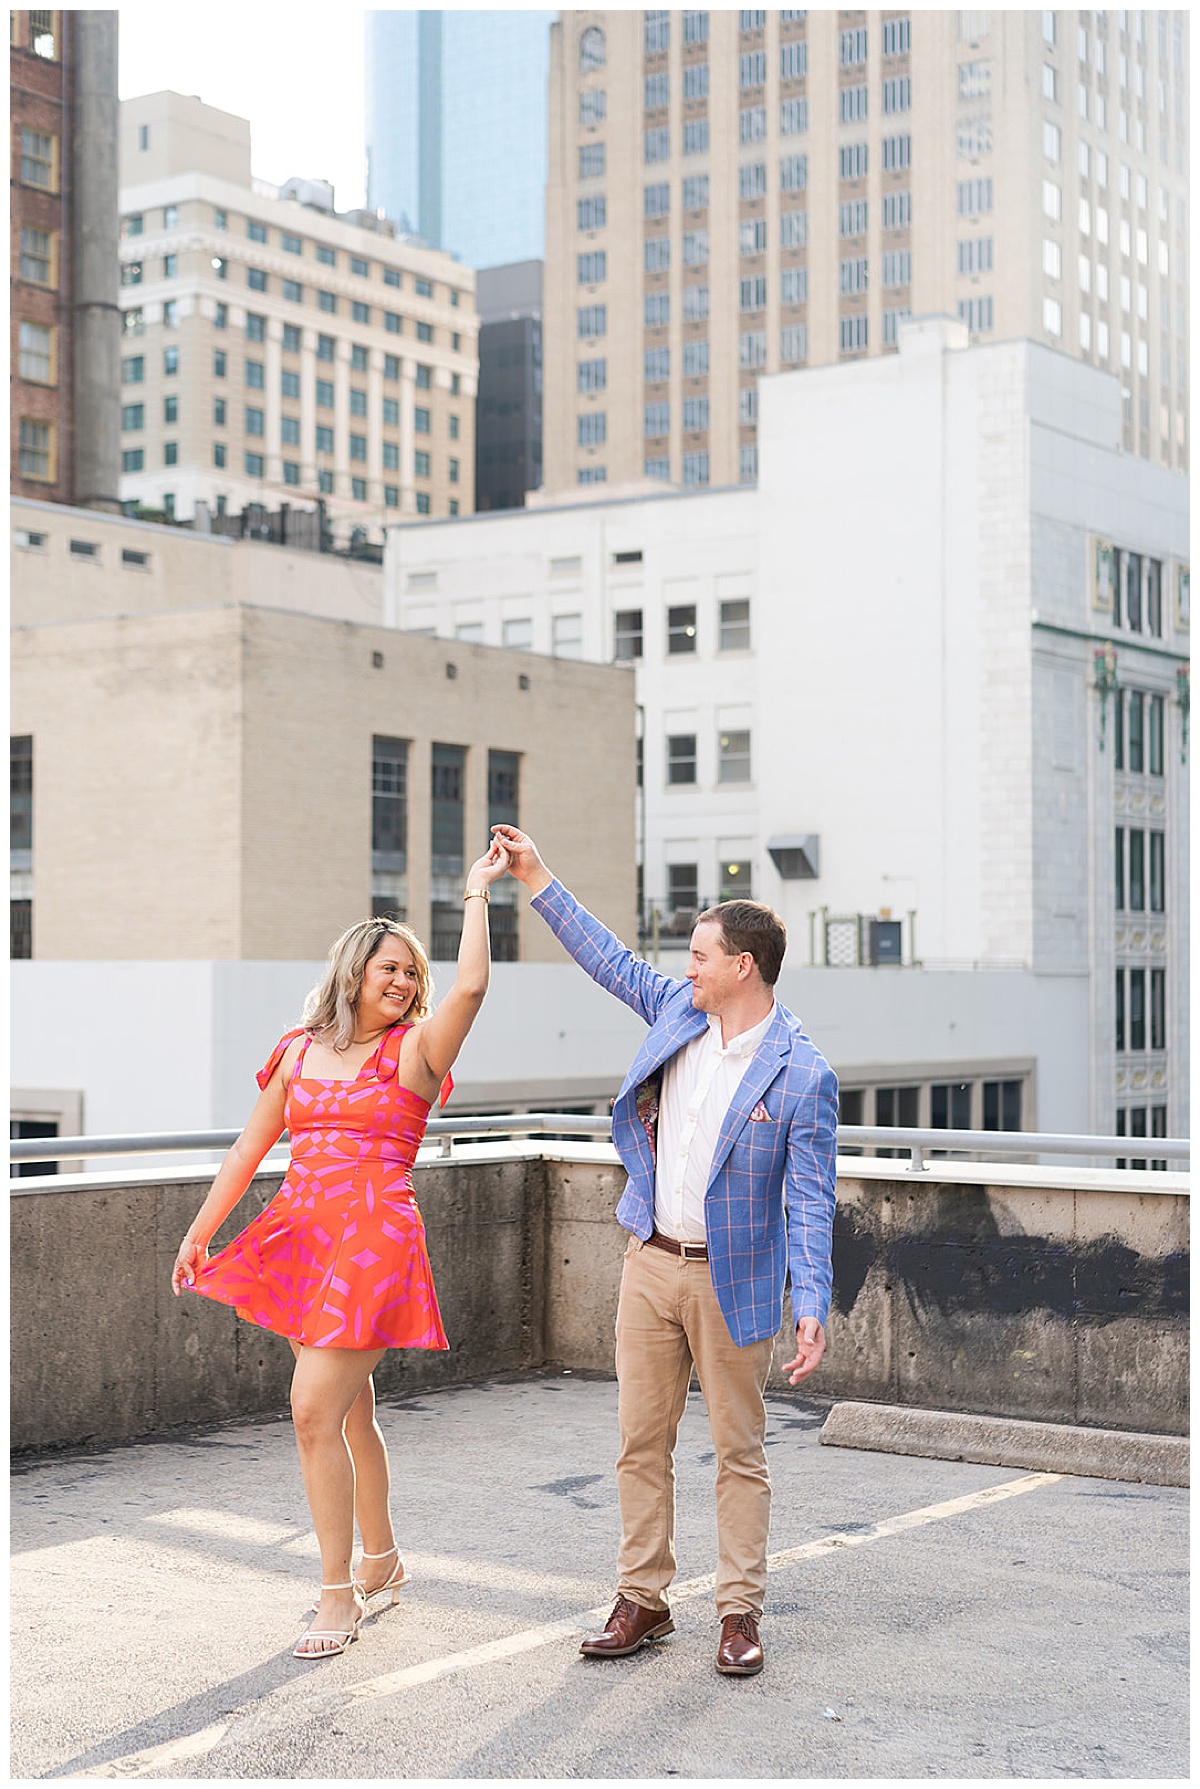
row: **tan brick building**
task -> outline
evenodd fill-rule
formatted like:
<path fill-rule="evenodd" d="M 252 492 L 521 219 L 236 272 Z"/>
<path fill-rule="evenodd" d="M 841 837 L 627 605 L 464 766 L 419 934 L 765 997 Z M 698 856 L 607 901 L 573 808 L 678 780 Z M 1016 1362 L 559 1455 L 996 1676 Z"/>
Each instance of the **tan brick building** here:
<path fill-rule="evenodd" d="M 71 30 L 69 12 L 13 10 L 10 14 L 10 369 L 10 481 L 13 492 L 71 502 L 73 437 L 70 369 L 72 361 L 72 257 L 69 231 L 64 228 L 64 155 L 69 156 L 73 102 L 69 83 L 65 81 L 63 32 Z"/>
<path fill-rule="evenodd" d="M 252 178 L 249 124 L 192 98 L 161 93 L 124 101 L 121 108 L 121 298 L 125 329 L 122 369 L 122 498 L 149 510 L 189 519 L 200 502 L 214 512 L 239 511 L 249 503 L 325 506 L 337 538 L 359 529 L 378 542 L 385 521 L 472 512 L 477 333 L 473 273 L 444 253 L 428 250 L 370 212 L 336 213 L 331 187 L 298 179 L 278 189 Z"/>
<path fill-rule="evenodd" d="M 425 638 L 342 617 L 377 608 L 382 574 L 374 567 L 46 506 L 15 506 L 12 740 L 15 809 L 24 841 L 13 857 L 14 929 L 34 957 L 66 959 L 315 959 L 344 927 L 373 910 L 406 915 L 441 960 L 456 953 L 464 872 L 501 818 L 528 826 L 560 873 L 585 887 L 608 921 L 629 935 L 636 929 L 634 684 L 631 671 Z M 497 961 L 557 961 L 562 952 L 510 880 L 493 892 L 492 930 Z"/>
<path fill-rule="evenodd" d="M 1124 448 L 1177 470 L 1187 470 L 1188 18 L 1184 11 L 607 11 L 564 12 L 552 32 L 545 286 L 544 490 L 654 478 L 687 485 L 752 483 L 757 475 L 757 382 L 761 373 L 894 352 L 898 323 L 909 314 L 957 314 L 980 342 L 1028 336 L 1121 376 Z"/>

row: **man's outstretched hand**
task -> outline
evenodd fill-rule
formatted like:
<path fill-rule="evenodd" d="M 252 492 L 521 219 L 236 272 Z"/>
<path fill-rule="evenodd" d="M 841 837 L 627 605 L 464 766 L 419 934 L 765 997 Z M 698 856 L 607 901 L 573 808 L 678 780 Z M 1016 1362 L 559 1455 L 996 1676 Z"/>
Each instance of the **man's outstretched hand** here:
<path fill-rule="evenodd" d="M 496 824 L 491 827 L 493 838 L 498 838 L 509 854 L 509 870 L 512 875 L 526 884 L 531 895 L 536 895 L 549 885 L 553 878 L 540 856 L 532 839 L 517 828 L 504 824 Z"/>
<path fill-rule="evenodd" d="M 793 1386 L 806 1377 L 819 1365 L 825 1350 L 825 1334 L 822 1326 L 815 1318 L 807 1317 L 800 1320 L 796 1327 L 797 1351 L 795 1358 L 784 1365 L 783 1370 L 789 1377 L 789 1383 Z"/>

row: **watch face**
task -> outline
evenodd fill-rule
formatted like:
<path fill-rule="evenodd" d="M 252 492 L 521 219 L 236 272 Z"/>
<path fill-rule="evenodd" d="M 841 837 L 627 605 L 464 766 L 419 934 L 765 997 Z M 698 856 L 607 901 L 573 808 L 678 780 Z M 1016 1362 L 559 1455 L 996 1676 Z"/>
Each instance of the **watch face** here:
<path fill-rule="evenodd" d="M 605 63 L 605 41 L 603 31 L 596 26 L 585 31 L 580 41 L 580 70 L 588 70 L 603 67 Z"/>

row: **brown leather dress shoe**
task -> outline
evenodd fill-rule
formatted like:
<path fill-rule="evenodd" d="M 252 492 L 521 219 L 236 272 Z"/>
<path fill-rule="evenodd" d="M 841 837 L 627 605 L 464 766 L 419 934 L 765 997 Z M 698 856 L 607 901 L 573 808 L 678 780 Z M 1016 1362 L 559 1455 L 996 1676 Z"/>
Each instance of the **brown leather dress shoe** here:
<path fill-rule="evenodd" d="M 726 1615 L 722 1621 L 721 1635 L 716 1658 L 716 1668 L 720 1673 L 735 1675 L 753 1675 L 762 1671 L 765 1661 L 756 1618 L 748 1613 Z"/>
<path fill-rule="evenodd" d="M 603 1633 L 586 1637 L 581 1643 L 580 1652 L 589 1657 L 621 1657 L 632 1653 L 645 1643 L 657 1640 L 674 1631 L 674 1624 L 668 1611 L 648 1609 L 621 1595 L 618 1599 Z"/>

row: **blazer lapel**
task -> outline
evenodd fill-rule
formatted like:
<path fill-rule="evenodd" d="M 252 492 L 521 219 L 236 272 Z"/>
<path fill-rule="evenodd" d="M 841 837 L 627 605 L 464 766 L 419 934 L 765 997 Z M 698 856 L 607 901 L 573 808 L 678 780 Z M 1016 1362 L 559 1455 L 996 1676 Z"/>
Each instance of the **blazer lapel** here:
<path fill-rule="evenodd" d="M 710 1187 L 721 1169 L 738 1134 L 766 1090 L 779 1073 L 781 1063 L 787 1059 L 791 1046 L 788 1030 L 782 1011 L 778 1011 L 775 1020 L 755 1053 L 729 1106 L 718 1136 L 708 1183 Z"/>
<path fill-rule="evenodd" d="M 648 1034 L 628 1072 L 618 1097 L 639 1085 L 685 1045 L 703 1032 L 707 1024 L 707 1016 L 692 1006 L 690 1001 L 685 1009 L 667 1016 L 665 1021 L 655 1025 Z"/>

